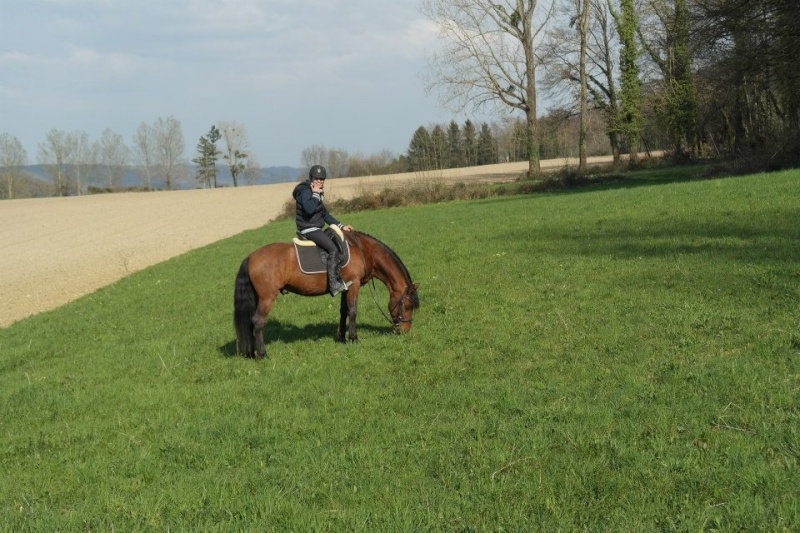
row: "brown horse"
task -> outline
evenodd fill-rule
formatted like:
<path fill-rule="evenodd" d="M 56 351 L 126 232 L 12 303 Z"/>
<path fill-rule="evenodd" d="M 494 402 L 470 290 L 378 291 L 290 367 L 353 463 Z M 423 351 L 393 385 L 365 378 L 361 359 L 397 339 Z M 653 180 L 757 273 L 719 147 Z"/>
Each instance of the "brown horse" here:
<path fill-rule="evenodd" d="M 272 243 L 256 250 L 243 260 L 236 278 L 234 297 L 234 324 L 237 336 L 238 348 L 247 357 L 263 358 L 267 355 L 262 331 L 274 301 L 280 293 L 292 293 L 308 296 L 318 296 L 327 294 L 327 277 L 325 273 L 305 274 L 300 270 L 295 246 L 290 243 Z M 350 261 L 342 270 L 342 279 L 352 282 L 348 291 L 341 293 L 340 320 L 337 332 L 337 341 L 345 343 L 345 331 L 349 317 L 349 341 L 358 342 L 356 328 L 357 301 L 360 288 L 374 278 L 385 284 L 389 291 L 389 316 L 394 329 L 397 333 L 410 331 L 413 311 L 419 307 L 418 284 L 414 284 L 407 269 L 395 252 L 375 237 L 356 231 L 349 231 L 345 236 L 350 245 Z"/>

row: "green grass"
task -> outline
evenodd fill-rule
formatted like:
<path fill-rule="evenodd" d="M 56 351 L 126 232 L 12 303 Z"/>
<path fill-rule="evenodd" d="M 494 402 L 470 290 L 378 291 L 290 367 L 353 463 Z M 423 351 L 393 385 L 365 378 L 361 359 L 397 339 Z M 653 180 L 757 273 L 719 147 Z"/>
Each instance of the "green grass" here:
<path fill-rule="evenodd" d="M 645 171 L 625 182 L 549 195 L 513 196 L 349 214 L 347 222 L 384 240 L 402 257 L 420 288 L 421 305 L 409 336 L 395 337 L 366 290 L 359 305 L 360 345 L 334 344 L 339 299 L 283 296 L 275 304 L 266 331 L 270 359 L 259 362 L 236 356 L 231 322 L 233 281 L 241 259 L 260 244 L 292 237 L 291 222 L 277 222 L 157 265 L 66 306 L 0 330 L 0 527 L 4 531 L 108 530 L 127 531 L 797 531 L 800 524 L 800 171 L 717 180 L 671 182 L 662 171 Z M 386 306 L 386 291 L 379 285 L 378 300 Z"/>

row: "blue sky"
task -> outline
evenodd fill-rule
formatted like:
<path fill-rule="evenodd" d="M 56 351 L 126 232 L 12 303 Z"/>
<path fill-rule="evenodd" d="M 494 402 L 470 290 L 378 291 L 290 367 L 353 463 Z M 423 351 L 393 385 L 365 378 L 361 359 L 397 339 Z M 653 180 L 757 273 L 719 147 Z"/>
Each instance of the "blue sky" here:
<path fill-rule="evenodd" d="M 254 155 L 263 166 L 299 165 L 301 150 L 314 144 L 367 155 L 387 149 L 398 155 L 405 152 L 412 135 L 419 126 L 465 119 L 441 107 L 438 94 L 426 94 L 421 77 L 427 69 L 426 57 L 437 47 L 436 30 L 420 13 L 415 0 L 0 0 L 0 131 L 18 136 L 35 163 L 39 144 L 50 129 L 87 132 L 93 141 L 108 127 L 129 141 L 140 123 L 174 115 L 183 125 L 187 159 L 193 157 L 198 138 L 219 120 L 238 121 L 246 127 Z"/>

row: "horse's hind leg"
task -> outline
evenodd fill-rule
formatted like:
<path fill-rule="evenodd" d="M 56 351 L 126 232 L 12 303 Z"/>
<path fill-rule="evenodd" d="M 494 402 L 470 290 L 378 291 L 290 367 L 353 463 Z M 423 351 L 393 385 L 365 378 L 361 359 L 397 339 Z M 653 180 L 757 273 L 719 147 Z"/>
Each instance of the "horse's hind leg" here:
<path fill-rule="evenodd" d="M 257 310 L 253 318 L 253 329 L 256 346 L 255 358 L 262 359 L 267 356 L 263 333 L 263 330 L 269 313 L 276 296 L 277 295 L 272 295 L 269 297 L 260 299 Z"/>

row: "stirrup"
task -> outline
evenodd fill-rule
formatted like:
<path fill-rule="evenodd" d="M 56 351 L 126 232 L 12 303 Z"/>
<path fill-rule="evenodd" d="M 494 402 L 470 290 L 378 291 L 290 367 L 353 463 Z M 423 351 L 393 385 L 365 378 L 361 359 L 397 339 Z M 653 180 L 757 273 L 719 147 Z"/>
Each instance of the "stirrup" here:
<path fill-rule="evenodd" d="M 331 287 L 329 291 L 332 297 L 334 297 L 343 292 L 347 291 L 352 283 L 353 282 L 346 282 L 342 281 L 335 287 Z"/>

